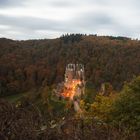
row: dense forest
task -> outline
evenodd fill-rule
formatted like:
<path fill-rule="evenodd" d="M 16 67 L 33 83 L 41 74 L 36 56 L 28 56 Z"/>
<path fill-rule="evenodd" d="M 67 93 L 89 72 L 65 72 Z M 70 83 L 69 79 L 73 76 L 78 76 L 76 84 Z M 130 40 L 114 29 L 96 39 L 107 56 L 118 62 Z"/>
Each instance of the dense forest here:
<path fill-rule="evenodd" d="M 20 41 L 3 38 L 0 38 L 0 140 L 87 140 L 140 140 L 140 41 L 124 37 L 101 36 L 93 35 L 71 34 L 70 35 L 66 34 L 59 38 L 53 39 L 32 40 Z M 54 90 L 60 82 L 64 81 L 65 66 L 69 63 L 80 63 L 84 64 L 85 70 L 85 78 L 86 82 L 84 95 L 81 95 L 77 101 L 80 111 L 74 111 L 74 100 L 64 99 L 57 98 Z"/>
<path fill-rule="evenodd" d="M 140 41 L 136 40 L 132 40 L 128 38 L 122 37 L 99 36 L 93 35 L 88 36 L 79 34 L 73 34 L 69 35 L 64 35 L 59 38 L 55 39 L 34 40 L 20 41 L 16 41 L 8 39 L 2 38 L 0 40 L 0 97 L 8 95 L 16 94 L 27 91 L 33 88 L 40 88 L 44 84 L 51 86 L 63 81 L 64 75 L 65 67 L 67 63 L 80 63 L 84 64 L 86 73 L 86 81 L 92 83 L 97 90 L 103 82 L 107 82 L 111 83 L 116 90 L 120 90 L 125 81 L 129 81 L 140 73 Z"/>

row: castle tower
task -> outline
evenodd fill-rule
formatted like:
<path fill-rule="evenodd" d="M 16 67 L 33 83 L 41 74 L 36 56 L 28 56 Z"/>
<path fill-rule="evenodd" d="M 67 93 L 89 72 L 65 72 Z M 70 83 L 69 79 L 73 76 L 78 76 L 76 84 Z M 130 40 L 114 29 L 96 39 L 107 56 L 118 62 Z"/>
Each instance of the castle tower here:
<path fill-rule="evenodd" d="M 69 64 L 66 66 L 65 75 L 65 79 L 64 83 L 65 89 L 68 94 L 62 94 L 65 95 L 71 95 L 69 96 L 73 95 L 72 98 L 75 96 L 80 97 L 82 93 L 83 94 L 84 94 L 85 88 L 84 73 L 84 66 L 81 64 Z"/>

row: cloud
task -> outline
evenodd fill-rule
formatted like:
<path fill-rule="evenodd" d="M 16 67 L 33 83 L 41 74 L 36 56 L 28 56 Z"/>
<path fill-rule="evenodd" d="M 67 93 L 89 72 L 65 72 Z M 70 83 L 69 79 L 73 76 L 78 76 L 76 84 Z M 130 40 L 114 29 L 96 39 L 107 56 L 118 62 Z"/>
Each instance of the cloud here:
<path fill-rule="evenodd" d="M 57 29 L 57 25 L 55 21 L 48 19 L 39 18 L 24 16 L 20 17 L 12 16 L 6 16 L 0 15 L 0 23 L 4 25 L 9 25 L 16 28 L 24 28 L 30 30 L 36 30 L 41 29 L 39 30 L 43 29 L 41 30 L 46 29 L 55 30 L 56 27 Z"/>
<path fill-rule="evenodd" d="M 0 0 L 0 7 L 3 8 L 9 7 L 22 6 L 24 2 L 23 0 Z"/>
<path fill-rule="evenodd" d="M 115 23 L 113 18 L 111 16 L 104 13 L 100 13 L 88 12 L 89 13 L 85 13 L 77 17 L 75 17 L 75 21 L 77 21 L 74 23 L 81 25 L 81 26 L 91 28 L 95 26 L 96 27 L 98 27 L 110 25 Z"/>
<path fill-rule="evenodd" d="M 3 26 L 3 25 L 10 26 L 13 28 L 19 29 L 32 30 L 36 31 L 37 30 L 45 30 L 66 32 L 72 30 L 69 28 L 71 25 L 71 23 L 69 23 L 65 21 L 66 22 L 61 22 L 61 20 L 55 20 L 44 18 L 33 17 L 25 16 L 19 17 L 21 16 L 15 17 L 17 16 L 8 16 L 0 15 L 0 25 Z M 75 27 L 70 27 L 73 28 Z"/>
<path fill-rule="evenodd" d="M 58 8 L 63 8 L 76 6 L 78 4 L 75 4 L 75 2 L 68 1 L 64 0 L 61 0 L 57 1 L 50 1 L 49 4 L 50 6 Z"/>
<path fill-rule="evenodd" d="M 140 21 L 139 17 L 140 13 L 139 4 L 140 6 L 140 0 L 117 0 L 119 1 L 111 0 L 38 0 L 23 0 L 25 1 L 19 0 L 0 0 L 0 37 L 4 36 L 16 39 L 23 39 L 38 38 L 42 37 L 42 38 L 46 37 L 46 36 L 50 38 L 57 37 L 64 33 L 81 33 L 105 35 L 126 36 L 136 38 L 140 38 Z"/>
<path fill-rule="evenodd" d="M 19 17 L 21 16 L 8 16 L 0 15 L 0 32 L 4 34 L 3 35 L 1 34 L 0 36 L 3 37 L 8 37 L 16 39 L 24 39 L 35 38 L 46 37 L 50 38 L 57 37 L 63 34 L 64 33 L 70 32 L 74 32 L 75 29 L 74 28 L 72 29 L 67 26 L 69 26 L 68 23 L 55 20 L 44 18 L 40 18 L 25 16 Z"/>

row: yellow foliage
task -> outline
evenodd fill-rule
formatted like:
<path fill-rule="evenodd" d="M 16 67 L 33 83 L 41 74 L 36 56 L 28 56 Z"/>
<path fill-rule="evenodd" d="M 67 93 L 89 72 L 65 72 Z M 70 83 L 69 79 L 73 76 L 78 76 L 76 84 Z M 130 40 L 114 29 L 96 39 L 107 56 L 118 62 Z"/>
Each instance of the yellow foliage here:
<path fill-rule="evenodd" d="M 89 115 L 91 115 L 97 119 L 104 121 L 107 121 L 109 118 L 109 113 L 111 110 L 112 104 L 116 98 L 116 97 L 115 95 L 105 96 L 101 95 L 97 95 L 93 104 L 91 104 L 90 111 L 89 110 Z"/>
<path fill-rule="evenodd" d="M 80 107 L 83 108 L 84 108 L 85 104 L 84 100 L 80 100 Z"/>

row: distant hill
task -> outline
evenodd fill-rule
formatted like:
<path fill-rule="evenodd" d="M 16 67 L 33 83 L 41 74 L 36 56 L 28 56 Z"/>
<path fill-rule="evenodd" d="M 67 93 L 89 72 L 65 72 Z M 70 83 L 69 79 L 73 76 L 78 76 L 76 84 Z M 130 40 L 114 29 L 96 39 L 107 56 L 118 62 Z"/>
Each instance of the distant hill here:
<path fill-rule="evenodd" d="M 106 82 L 110 82 L 115 89 L 120 89 L 125 81 L 129 81 L 135 76 L 140 75 L 140 41 L 136 40 L 132 40 L 128 38 L 122 37 L 101 36 L 91 35 L 88 36 L 79 34 L 63 35 L 59 38 L 55 39 L 29 40 L 25 41 L 16 41 L 4 38 L 0 38 L 0 96 L 4 96 L 19 93 L 31 89 L 35 87 L 39 88 L 44 83 L 50 86 L 57 83 L 62 81 L 64 77 L 64 73 L 65 67 L 67 63 L 81 63 L 85 65 L 86 77 L 86 81 L 91 82 L 95 85 L 95 89 L 96 88 L 100 87 L 101 83 Z"/>

